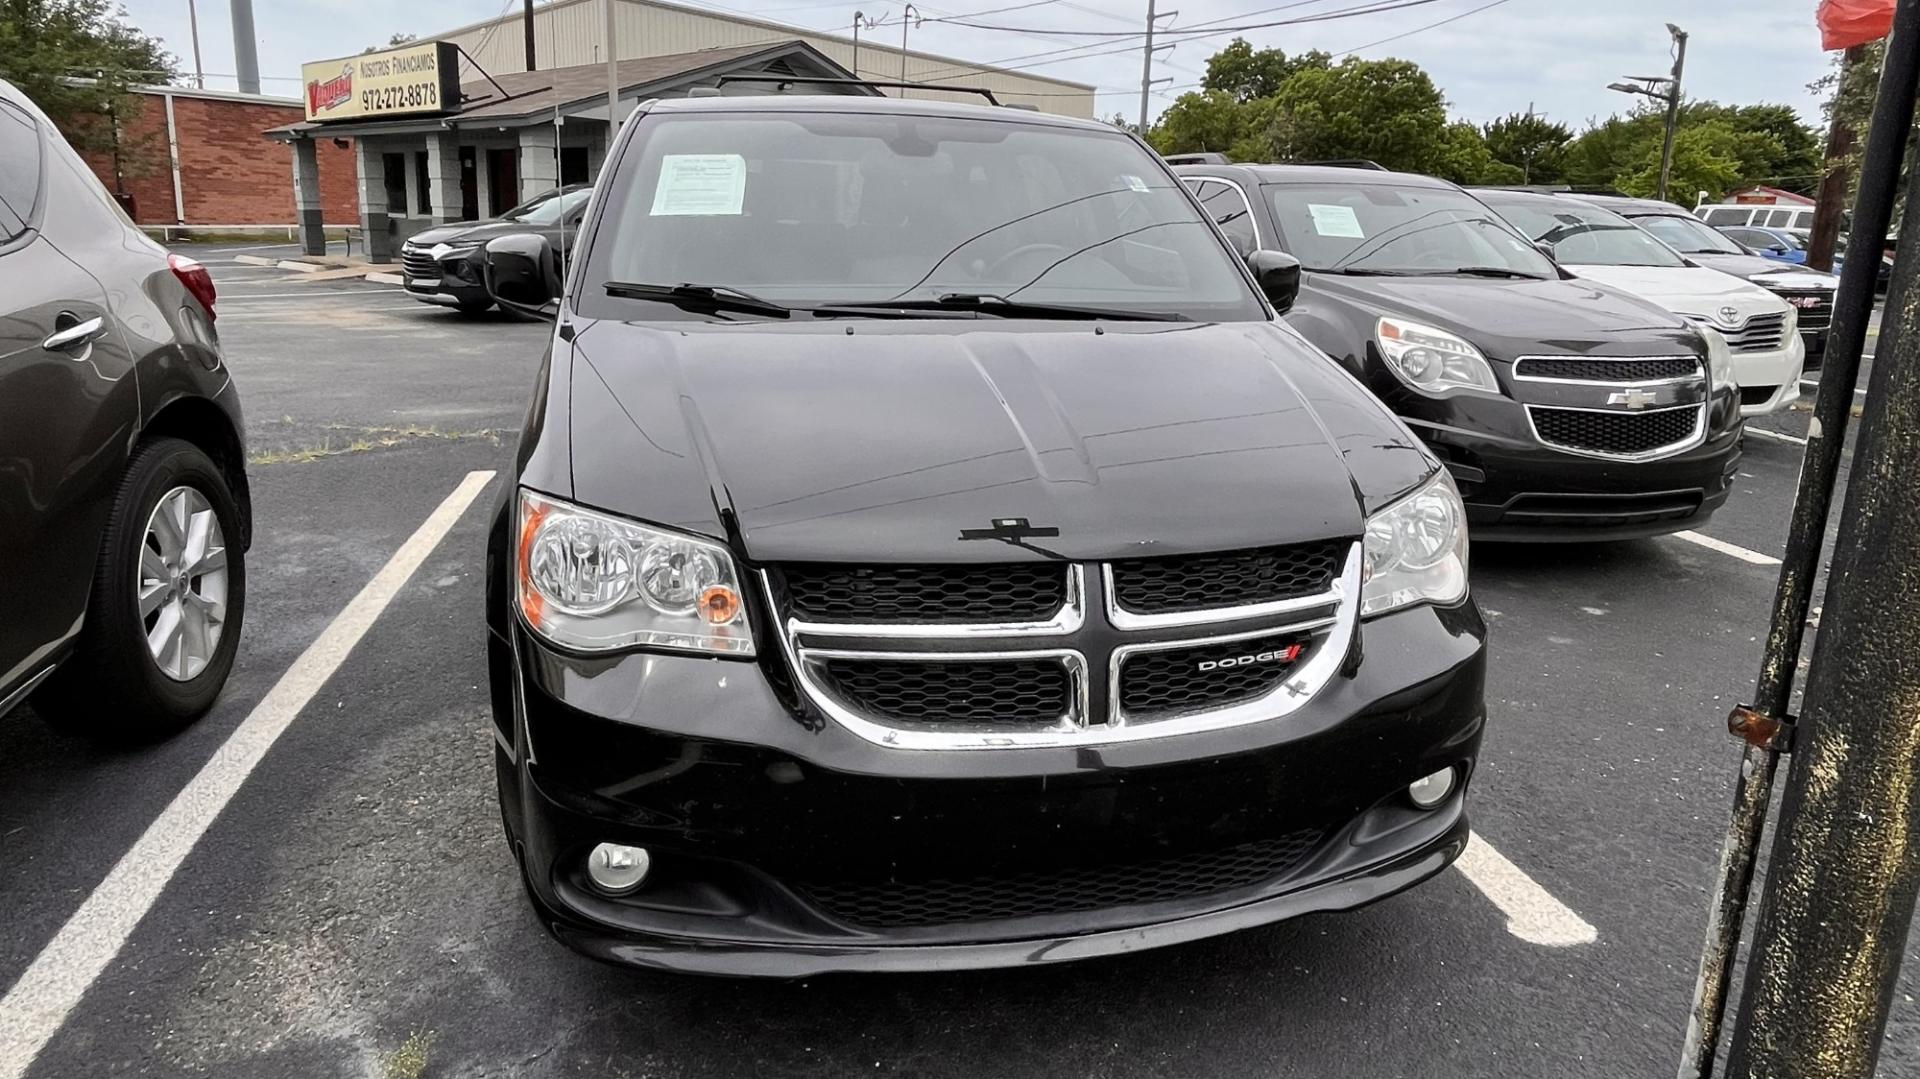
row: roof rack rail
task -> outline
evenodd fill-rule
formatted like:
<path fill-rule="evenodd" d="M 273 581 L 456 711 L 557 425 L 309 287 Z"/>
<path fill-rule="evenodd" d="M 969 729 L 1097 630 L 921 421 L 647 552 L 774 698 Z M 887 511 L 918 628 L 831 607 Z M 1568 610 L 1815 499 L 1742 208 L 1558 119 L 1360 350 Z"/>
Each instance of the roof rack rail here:
<path fill-rule="evenodd" d="M 1312 160 L 1295 160 L 1287 162 L 1294 165 L 1358 169 L 1374 171 L 1392 171 L 1371 159 L 1349 158 L 1340 159 Z"/>
<path fill-rule="evenodd" d="M 1190 152 L 1163 155 L 1163 160 L 1170 165 L 1224 165 L 1233 163 L 1226 154 L 1215 152 Z"/>
<path fill-rule="evenodd" d="M 920 90 L 979 94 L 995 107 L 1002 104 L 989 88 L 897 81 L 886 81 L 858 78 L 756 75 L 722 75 L 715 81 L 716 88 L 731 83 L 775 83 L 784 85 L 803 84 L 861 86 L 878 89 L 916 89 Z"/>

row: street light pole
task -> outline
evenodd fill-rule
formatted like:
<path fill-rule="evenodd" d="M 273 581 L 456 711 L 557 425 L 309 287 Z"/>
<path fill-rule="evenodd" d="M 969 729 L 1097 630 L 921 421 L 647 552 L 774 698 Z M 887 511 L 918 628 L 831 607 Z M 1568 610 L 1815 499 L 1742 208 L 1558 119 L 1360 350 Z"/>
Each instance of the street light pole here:
<path fill-rule="evenodd" d="M 1657 197 L 1661 201 L 1667 200 L 1673 146 L 1681 97 L 1681 84 L 1684 67 L 1688 34 L 1670 22 L 1667 27 L 1675 43 L 1676 56 L 1667 90 L 1667 107 Z"/>
<path fill-rule="evenodd" d="M 864 15 L 862 11 L 856 10 L 853 15 L 852 28 L 853 39 L 852 56 L 852 73 L 855 78 L 859 78 L 859 35 Z"/>
<path fill-rule="evenodd" d="M 903 8 L 902 25 L 901 68 L 900 80 L 903 84 L 908 81 L 908 66 L 907 45 L 909 28 L 921 21 L 920 13 L 914 5 L 910 3 Z M 907 92 L 906 88 L 902 87 L 900 92 L 903 99 Z"/>

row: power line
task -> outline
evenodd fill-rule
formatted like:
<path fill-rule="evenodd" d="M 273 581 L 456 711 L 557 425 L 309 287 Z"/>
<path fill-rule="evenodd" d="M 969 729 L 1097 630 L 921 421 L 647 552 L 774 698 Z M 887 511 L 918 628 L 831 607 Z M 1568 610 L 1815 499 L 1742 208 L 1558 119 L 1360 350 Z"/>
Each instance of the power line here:
<path fill-rule="evenodd" d="M 1435 3 L 1440 0 L 1376 0 L 1364 5 L 1295 18 L 1212 28 L 1194 27 L 1168 30 L 1163 32 L 1197 38 L 1229 33 L 1327 21 L 1362 15 L 1389 12 Z M 1145 32 L 1066 30 L 971 23 L 948 18 L 950 24 L 983 30 L 1044 35 L 1119 38 L 1141 37 Z"/>
<path fill-rule="evenodd" d="M 1403 39 L 1421 32 L 1451 23 L 1508 2 L 1510 0 L 1494 0 L 1483 5 L 1434 22 L 1352 48 L 1336 55 L 1345 55 Z"/>

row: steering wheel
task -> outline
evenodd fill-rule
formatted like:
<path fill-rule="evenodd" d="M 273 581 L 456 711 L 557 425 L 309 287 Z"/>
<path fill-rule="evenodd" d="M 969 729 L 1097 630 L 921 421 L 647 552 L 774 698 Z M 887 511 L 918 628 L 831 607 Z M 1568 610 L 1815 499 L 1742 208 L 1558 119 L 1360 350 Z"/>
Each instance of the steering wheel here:
<path fill-rule="evenodd" d="M 1066 255 L 1069 250 L 1060 245 L 1042 242 L 1035 242 L 1021 245 L 996 259 L 981 271 L 981 277 L 990 279 L 998 277 L 1001 270 L 1007 265 L 1017 259 L 1036 254 Z"/>

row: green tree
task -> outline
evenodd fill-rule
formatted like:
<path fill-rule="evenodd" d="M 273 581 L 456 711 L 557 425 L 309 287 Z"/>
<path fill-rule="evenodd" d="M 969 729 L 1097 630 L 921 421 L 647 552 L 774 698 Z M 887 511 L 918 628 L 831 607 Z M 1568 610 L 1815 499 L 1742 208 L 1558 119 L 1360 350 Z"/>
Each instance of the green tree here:
<path fill-rule="evenodd" d="M 1679 205 L 1692 206 L 1697 192 L 1705 190 L 1712 201 L 1744 183 L 1745 168 L 1741 156 L 1753 137 L 1719 121 L 1693 123 L 1676 130 L 1668 192 L 1669 199 Z M 1636 159 L 1626 162 L 1611 184 L 1626 194 L 1650 198 L 1657 192 L 1660 163 L 1660 146 L 1657 141 L 1643 145 Z"/>
<path fill-rule="evenodd" d="M 16 85 L 50 117 L 71 143 L 84 150 L 107 150 L 115 146 L 116 132 L 111 117 L 127 114 L 131 85 L 165 82 L 175 74 L 175 62 L 160 43 L 123 22 L 124 12 L 107 0 L 0 0 L 0 76 Z"/>
<path fill-rule="evenodd" d="M 1274 96 L 1286 80 L 1299 70 L 1325 69 L 1331 66 L 1331 55 L 1315 49 L 1291 59 L 1279 48 L 1255 49 L 1243 39 L 1236 37 L 1232 42 L 1208 59 L 1202 86 L 1203 90 L 1225 92 L 1242 102 Z"/>
<path fill-rule="evenodd" d="M 1563 156 L 1574 134 L 1565 126 L 1528 113 L 1513 113 L 1487 124 L 1483 134 L 1487 149 L 1495 160 L 1513 167 L 1520 178 L 1513 182 L 1549 184 L 1561 182 L 1564 173 Z"/>
<path fill-rule="evenodd" d="M 1439 150 L 1429 170 L 1430 174 L 1460 184 L 1513 184 L 1522 182 L 1522 169 L 1496 159 L 1480 129 L 1464 120 L 1451 122 L 1443 132 Z"/>
<path fill-rule="evenodd" d="M 1250 107 L 1225 91 L 1210 90 L 1183 94 L 1161 113 L 1148 135 L 1149 142 L 1162 154 L 1202 152 L 1228 152 L 1249 138 L 1253 121 Z M 1258 159 L 1258 152 L 1251 155 L 1234 154 L 1236 159 Z"/>
<path fill-rule="evenodd" d="M 1434 167 L 1442 153 L 1447 122 L 1444 97 L 1419 65 L 1400 59 L 1367 60 L 1351 57 L 1332 67 L 1303 69 L 1289 76 L 1272 99 L 1276 110 L 1261 132 L 1276 160 L 1367 158 L 1394 170 L 1426 171 Z"/>

